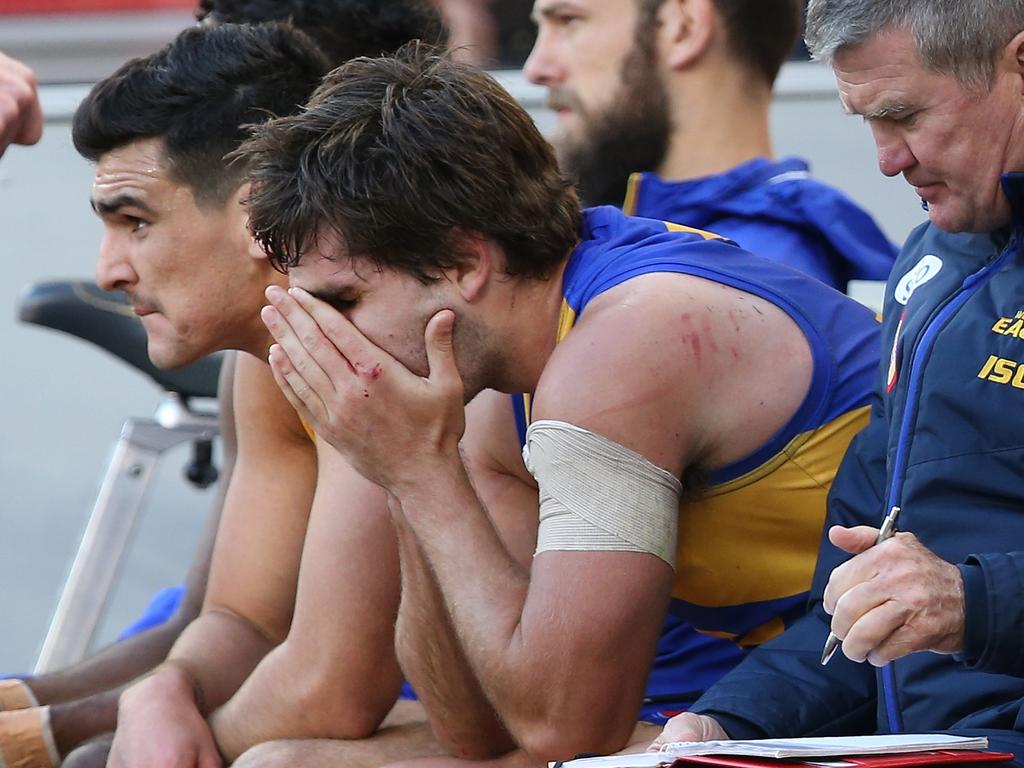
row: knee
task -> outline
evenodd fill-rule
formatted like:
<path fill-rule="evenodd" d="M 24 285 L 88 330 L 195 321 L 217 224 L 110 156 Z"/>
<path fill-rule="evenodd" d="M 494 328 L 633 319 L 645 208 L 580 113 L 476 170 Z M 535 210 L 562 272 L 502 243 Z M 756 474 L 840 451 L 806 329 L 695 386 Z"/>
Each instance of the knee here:
<path fill-rule="evenodd" d="M 112 735 L 106 735 L 83 745 L 75 749 L 67 755 L 61 764 L 61 768 L 105 768 L 112 741 Z"/>
<path fill-rule="evenodd" d="M 291 768 L 299 763 L 296 758 L 296 745 L 293 741 L 283 740 L 262 743 L 244 752 L 237 760 L 232 763 L 232 768 Z"/>

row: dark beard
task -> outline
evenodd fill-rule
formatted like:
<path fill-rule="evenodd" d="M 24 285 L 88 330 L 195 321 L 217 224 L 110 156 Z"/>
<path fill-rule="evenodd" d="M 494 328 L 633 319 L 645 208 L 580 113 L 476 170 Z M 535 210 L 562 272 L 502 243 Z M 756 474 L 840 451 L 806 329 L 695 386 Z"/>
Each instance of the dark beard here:
<path fill-rule="evenodd" d="M 622 84 L 615 102 L 601 114 L 587 117 L 582 140 L 574 143 L 563 141 L 557 149 L 563 169 L 575 180 L 581 198 L 587 206 L 607 204 L 621 206 L 624 200 L 627 182 L 631 173 L 657 170 L 668 150 L 671 128 L 668 112 L 666 89 L 645 46 L 635 46 L 623 63 Z"/>

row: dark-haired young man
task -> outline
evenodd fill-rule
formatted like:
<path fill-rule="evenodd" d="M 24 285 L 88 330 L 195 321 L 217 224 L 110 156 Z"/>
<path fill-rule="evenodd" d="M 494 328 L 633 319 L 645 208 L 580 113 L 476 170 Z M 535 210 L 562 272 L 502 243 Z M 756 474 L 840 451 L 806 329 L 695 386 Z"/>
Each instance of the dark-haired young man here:
<path fill-rule="evenodd" d="M 1024 308 L 1024 100 L 1024 3 L 1019 0 L 902 0 L 809 0 L 807 42 L 816 57 L 831 64 L 844 110 L 865 120 L 875 140 L 879 170 L 888 177 L 902 175 L 926 206 L 929 220 L 910 233 L 887 287 L 879 385 L 870 425 L 854 441 L 836 479 L 808 614 L 775 642 L 755 652 L 686 713 L 670 722 L 661 739 L 790 737 L 818 733 L 948 732 L 988 738 L 991 749 L 1016 755 L 1007 765 L 1024 766 L 1024 516 L 1024 485 L 1019 481 L 1024 451 L 1014 414 L 1024 393 L 1021 339 L 1014 327 Z M 883 517 L 896 506 L 900 533 L 873 547 Z M 843 643 L 827 666 L 819 663 L 824 640 L 831 630 Z"/>
<path fill-rule="evenodd" d="M 145 732 L 149 751 L 137 764 L 158 765 L 201 754 L 203 765 L 219 761 L 218 748 L 232 756 L 268 736 L 361 734 L 374 728 L 390 707 L 401 678 L 393 661 L 390 621 L 362 620 L 361 602 L 389 585 L 381 579 L 364 589 L 327 584 L 315 568 L 318 544 L 332 559 L 350 545 L 369 558 L 372 550 L 334 524 L 320 524 L 312 500 L 318 477 L 318 456 L 308 432 L 278 392 L 262 359 L 271 340 L 257 318 L 265 285 L 280 280 L 246 231 L 244 166 L 224 159 L 243 139 L 246 125 L 298 109 L 330 65 L 309 39 L 285 25 L 252 26 L 224 25 L 188 29 L 163 52 L 131 62 L 96 87 L 78 111 L 73 135 L 80 152 L 97 163 L 92 202 L 106 229 L 97 270 L 100 285 L 128 293 L 147 331 L 151 358 L 162 367 L 182 366 L 216 349 L 243 349 L 220 387 L 227 451 L 235 469 L 224 482 L 223 517 L 202 617 L 189 624 L 203 603 L 212 540 L 197 553 L 186 601 L 173 622 L 119 644 L 69 670 L 44 677 L 0 684 L 0 707 L 19 705 L 18 711 L 0 712 L 0 748 L 7 763 L 33 768 L 54 763 L 85 740 L 114 729 L 120 687 L 162 663 L 185 626 L 169 660 L 141 684 L 149 711 L 158 713 L 159 724 Z M 105 765 L 107 744 L 92 744 L 71 754 L 69 765 Z M 324 627 L 324 640 L 309 639 L 326 667 L 294 637 L 311 624 Z M 212 733 L 202 716 L 230 700 L 216 715 Z M 324 471 L 319 477 L 344 483 L 344 472 Z M 334 608 L 317 616 L 308 606 L 328 603 Z M 303 550 L 309 518 L 314 543 Z M 300 560 L 304 587 L 295 597 Z M 333 653 L 347 664 L 326 664 Z M 198 689 L 205 690 L 205 703 L 195 701 Z"/>
<path fill-rule="evenodd" d="M 557 113 L 560 125 L 556 141 L 564 167 L 577 177 L 584 199 L 591 204 L 622 204 L 626 213 L 681 222 L 729 237 L 751 251 L 796 268 L 844 292 L 849 279 L 885 280 L 897 253 L 868 214 L 835 189 L 810 178 L 807 163 L 796 157 L 775 160 L 768 126 L 774 80 L 799 37 L 803 0 L 537 0 L 533 12 L 540 31 L 525 71 L 530 80 L 549 88 L 549 104 Z"/>
<path fill-rule="evenodd" d="M 403 670 L 417 689 L 439 742 L 455 757 L 491 758 L 516 748 L 535 762 L 624 747 L 640 720 L 657 722 L 692 700 L 694 682 L 674 651 L 673 629 L 682 620 L 745 644 L 759 644 L 801 613 L 817 550 L 827 488 L 850 438 L 865 423 L 878 327 L 867 310 L 801 273 L 749 254 L 713 235 L 604 208 L 584 212 L 529 116 L 485 74 L 409 46 L 395 58 L 354 61 L 330 74 L 302 114 L 269 122 L 242 150 L 252 165 L 249 226 L 274 261 L 289 270 L 293 293 L 272 287 L 263 317 L 277 340 L 269 361 L 292 405 L 366 478 L 384 489 L 399 539 L 403 585 L 396 637 Z M 267 765 L 306 765 L 285 747 Z"/>

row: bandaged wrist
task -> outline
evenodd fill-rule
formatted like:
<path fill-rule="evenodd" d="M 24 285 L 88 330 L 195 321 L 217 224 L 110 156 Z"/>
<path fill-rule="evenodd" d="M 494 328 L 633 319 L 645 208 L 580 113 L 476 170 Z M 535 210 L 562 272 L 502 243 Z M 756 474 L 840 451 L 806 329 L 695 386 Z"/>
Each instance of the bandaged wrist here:
<path fill-rule="evenodd" d="M 0 680 L 0 711 L 19 710 L 38 706 L 38 702 L 34 694 L 27 684 L 17 679 Z"/>
<path fill-rule="evenodd" d="M 50 725 L 50 710 L 49 706 L 5 712 L 0 718 L 0 765 L 9 766 L 13 768 L 53 768 L 61 762 Z"/>
<path fill-rule="evenodd" d="M 565 422 L 542 420 L 529 425 L 523 454 L 527 467 L 538 483 L 540 496 L 540 518 L 536 551 L 627 551 L 654 554 L 675 569 L 679 505 L 682 487 L 678 478 L 653 464 L 641 455 L 599 435 Z"/>

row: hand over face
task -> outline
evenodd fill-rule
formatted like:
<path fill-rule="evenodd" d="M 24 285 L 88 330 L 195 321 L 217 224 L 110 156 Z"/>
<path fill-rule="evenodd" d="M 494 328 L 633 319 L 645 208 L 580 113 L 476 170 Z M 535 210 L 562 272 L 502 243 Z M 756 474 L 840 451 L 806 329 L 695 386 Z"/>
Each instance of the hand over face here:
<path fill-rule="evenodd" d="M 664 745 L 669 743 L 691 741 L 728 740 L 729 736 L 715 720 L 708 716 L 685 712 L 670 719 L 666 724 L 662 732 L 648 747 L 648 751 L 657 751 Z"/>
<path fill-rule="evenodd" d="M 824 594 L 824 610 L 832 616 L 831 631 L 843 641 L 842 650 L 850 660 L 881 666 L 913 652 L 926 651 L 949 654 L 962 649 L 964 633 L 964 587 L 958 567 L 935 556 L 910 533 L 898 533 L 892 538 L 873 547 L 878 531 L 869 527 L 846 528 L 836 525 L 829 532 L 831 543 L 855 556 L 832 572 Z"/>
<path fill-rule="evenodd" d="M 210 729 L 196 705 L 191 688 L 175 678 L 176 672 L 164 670 L 158 672 L 127 689 L 121 696 L 118 715 L 118 723 L 108 762 L 108 768 L 135 768 L 139 766 L 150 768 L 220 768 L 223 764 Z"/>
<path fill-rule="evenodd" d="M 32 71 L 19 61 L 0 53 L 0 156 L 11 143 L 29 145 L 38 142 L 42 134 L 44 120 L 38 96 L 36 78 Z"/>
<path fill-rule="evenodd" d="M 343 315 L 299 288 L 286 291 L 274 286 L 266 291 L 272 306 L 264 308 L 262 318 L 277 342 L 268 357 L 275 378 L 286 397 L 320 435 L 344 455 L 365 478 L 390 490 L 429 476 L 431 465 L 458 458 L 458 444 L 464 429 L 463 385 L 455 361 L 452 341 L 454 314 L 445 309 L 429 321 L 424 335 L 430 374 L 425 378 L 415 374 L 370 341 Z"/>

